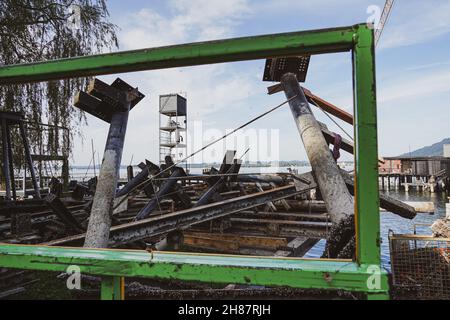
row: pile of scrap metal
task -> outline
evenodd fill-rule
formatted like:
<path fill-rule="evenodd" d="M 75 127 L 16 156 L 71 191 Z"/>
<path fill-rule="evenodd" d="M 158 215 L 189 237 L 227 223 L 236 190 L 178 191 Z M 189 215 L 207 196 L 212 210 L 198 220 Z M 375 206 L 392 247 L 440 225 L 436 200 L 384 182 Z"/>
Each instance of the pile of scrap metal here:
<path fill-rule="evenodd" d="M 236 151 L 227 151 L 220 168 L 213 168 L 201 175 L 189 175 L 168 156 L 161 167 L 147 160 L 139 165 L 140 171 L 136 176 L 129 171 L 129 182 L 119 189 L 118 174 L 129 111 L 145 96 L 119 78 L 110 85 L 94 78 L 86 92 L 80 92 L 75 99 L 75 105 L 109 123 L 110 127 L 100 176 L 87 184 L 71 183 L 73 199 L 65 199 L 56 180 L 51 187 L 51 194 L 31 209 L 17 202 L 12 210 L 8 207 L 0 209 L 2 242 L 19 243 L 41 243 L 64 246 L 148 248 L 260 255 L 301 257 L 321 239 L 328 240 L 324 257 L 352 257 L 354 240 L 353 197 L 354 186 L 352 176 L 339 169 L 328 144 L 336 143 L 335 135 L 316 120 L 308 104 L 313 99 L 315 103 L 326 103 L 300 87 L 295 74 L 287 73 L 280 78 L 281 82 L 271 93 L 284 90 L 312 167 L 312 172 L 301 174 L 284 173 L 272 174 L 240 174 L 241 160 L 236 158 Z M 380 202 L 383 208 L 410 220 L 415 216 L 414 208 L 383 195 Z M 353 145 L 344 139 L 340 139 L 341 149 L 353 153 Z M 311 199 L 311 190 L 317 190 L 318 200 Z M 331 113 L 338 116 L 343 114 L 333 106 Z M 352 117 L 347 114 L 343 117 L 348 123 Z"/>
<path fill-rule="evenodd" d="M 327 230 L 331 228 L 331 223 L 322 207 L 314 208 L 308 200 L 310 191 L 317 187 L 312 174 L 308 173 L 300 175 L 287 174 L 239 174 L 241 161 L 235 158 L 236 151 L 227 151 L 220 168 L 212 168 L 206 173 L 199 175 L 187 175 L 183 168 L 175 165 L 170 157 L 166 157 L 166 163 L 159 167 L 147 160 L 139 165 L 141 171 L 116 193 L 108 247 L 123 247 L 169 249 L 260 255 L 301 256 L 309 250 L 318 240 L 326 238 Z M 85 233 L 48 242 L 47 245 L 84 245 Z"/>
<path fill-rule="evenodd" d="M 433 236 L 437 238 L 445 238 L 450 239 L 450 220 L 448 219 L 438 219 L 432 224 L 431 229 L 433 233 Z"/>
<path fill-rule="evenodd" d="M 17 200 L 7 199 L 0 201 L 0 242 L 14 244 L 37 244 L 79 233 L 85 231 L 89 214 L 86 206 L 89 200 L 89 195 L 87 194 L 81 199 L 77 199 L 74 193 L 65 193 L 59 192 L 59 197 L 51 193 L 42 199 L 39 199 L 37 195 L 35 199 L 21 199 L 17 198 Z M 27 291 L 26 287 L 40 280 L 31 271 L 0 269 L 0 299 Z M 51 189 L 56 192 L 61 190 L 59 181 L 53 180 Z"/>
<path fill-rule="evenodd" d="M 354 184 L 352 176 L 338 167 L 336 160 L 336 145 L 333 153 L 329 148 L 329 144 L 338 144 L 342 150 L 353 153 L 353 144 L 345 139 L 336 139 L 336 135 L 316 120 L 307 101 L 327 105 L 330 113 L 352 122 L 351 116 L 324 102 L 301 88 L 295 74 L 288 73 L 281 76 L 281 84 L 271 88 L 271 94 L 284 90 L 313 170 L 307 173 L 241 174 L 241 160 L 236 157 L 236 151 L 227 151 L 220 167 L 211 169 L 199 175 L 189 174 L 168 155 L 161 167 L 147 160 L 139 165 L 141 171 L 136 175 L 128 167 L 128 182 L 122 186 L 119 182 L 119 170 L 129 112 L 144 96 L 119 78 L 110 85 L 94 79 L 86 92 L 80 92 L 75 99 L 75 105 L 109 123 L 110 127 L 100 174 L 86 184 L 75 182 L 70 183 L 71 197 L 67 199 L 57 179 L 51 182 L 49 195 L 42 200 L 6 201 L 0 204 L 0 242 L 40 244 L 63 246 L 105 247 L 188 251 L 253 255 L 261 256 L 302 257 L 321 239 L 328 241 L 322 257 L 339 258 L 352 258 L 354 254 Z M 414 208 L 387 196 L 381 196 L 381 207 L 408 219 L 414 218 L 416 214 Z"/>

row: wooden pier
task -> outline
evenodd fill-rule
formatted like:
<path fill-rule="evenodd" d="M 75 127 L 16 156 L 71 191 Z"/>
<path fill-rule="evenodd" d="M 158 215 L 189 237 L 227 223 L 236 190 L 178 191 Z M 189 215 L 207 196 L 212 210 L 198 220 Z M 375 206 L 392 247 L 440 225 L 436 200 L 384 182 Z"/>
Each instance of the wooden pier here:
<path fill-rule="evenodd" d="M 385 157 L 379 167 L 379 182 L 381 190 L 398 190 L 403 189 L 407 192 L 413 188 L 422 191 L 428 191 L 432 193 L 443 191 L 450 191 L 450 181 L 449 177 L 450 169 L 450 158 L 444 157 L 389 157 Z"/>

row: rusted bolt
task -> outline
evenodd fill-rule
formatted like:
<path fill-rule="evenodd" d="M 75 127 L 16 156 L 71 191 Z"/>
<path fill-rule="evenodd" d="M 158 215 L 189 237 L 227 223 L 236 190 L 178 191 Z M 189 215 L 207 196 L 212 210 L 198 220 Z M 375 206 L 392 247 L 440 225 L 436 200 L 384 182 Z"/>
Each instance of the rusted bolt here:
<path fill-rule="evenodd" d="M 333 279 L 331 275 L 329 273 L 325 272 L 323 275 L 324 279 L 327 283 L 331 283 Z"/>

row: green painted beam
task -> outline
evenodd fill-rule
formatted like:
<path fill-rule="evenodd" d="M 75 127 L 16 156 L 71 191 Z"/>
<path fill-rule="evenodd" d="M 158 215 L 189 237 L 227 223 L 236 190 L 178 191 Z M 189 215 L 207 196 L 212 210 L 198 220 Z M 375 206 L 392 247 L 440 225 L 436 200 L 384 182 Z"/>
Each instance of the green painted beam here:
<path fill-rule="evenodd" d="M 101 285 L 101 300 L 123 300 L 123 294 L 122 290 L 123 290 L 121 282 L 121 277 L 111 277 L 105 276 L 102 278 Z"/>
<path fill-rule="evenodd" d="M 356 184 L 355 188 L 356 216 L 357 256 L 359 263 L 380 265 L 380 244 L 381 240 L 380 233 L 378 170 L 377 116 L 375 62 L 374 31 L 366 26 L 361 26 L 358 30 L 356 37 L 356 43 L 353 52 L 354 87 L 355 141 L 356 149 L 355 154 Z"/>
<path fill-rule="evenodd" d="M 367 284 L 369 279 L 374 274 L 368 266 L 361 266 L 351 261 L 286 259 L 234 256 L 204 255 L 200 254 L 113 250 L 12 245 L 0 245 L 0 267 L 63 272 L 70 266 L 78 266 L 82 273 L 113 277 L 139 277 L 163 279 L 173 279 L 214 283 L 229 283 L 271 286 L 283 286 L 296 288 L 339 289 L 358 292 L 382 293 L 387 291 L 387 277 L 385 272 L 380 272 L 380 287 L 376 289 L 370 289 Z M 111 281 L 105 283 L 105 295 L 111 296 L 113 291 Z"/>
<path fill-rule="evenodd" d="M 22 83 L 88 76 L 158 69 L 238 61 L 258 59 L 277 56 L 312 54 L 349 51 L 353 48 L 353 37 L 359 25 L 353 27 L 349 27 L 267 35 L 203 42 L 137 50 L 57 60 L 28 64 L 5 66 L 0 68 L 0 84 Z"/>
<path fill-rule="evenodd" d="M 270 35 L 189 44 L 52 61 L 23 65 L 5 66 L 0 69 L 0 84 L 20 83 L 105 74 L 257 59 L 276 56 L 328 53 L 353 50 L 356 185 L 355 189 L 357 244 L 357 263 L 346 261 L 336 261 L 260 258 L 189 254 L 181 254 L 138 251 L 119 251 L 33 246 L 22 246 L 0 245 L 0 267 L 54 271 L 65 271 L 68 266 L 77 264 L 84 273 L 113 277 L 104 281 L 104 297 L 117 298 L 117 277 L 124 276 L 187 280 L 221 283 L 229 283 L 292 287 L 297 288 L 338 289 L 353 291 L 368 292 L 368 298 L 380 299 L 387 298 L 388 284 L 385 272 L 380 270 L 380 286 L 375 288 L 367 282 L 375 276 L 371 271 L 380 269 L 380 234 L 378 174 L 375 60 L 373 31 L 363 24 L 351 27 Z"/>

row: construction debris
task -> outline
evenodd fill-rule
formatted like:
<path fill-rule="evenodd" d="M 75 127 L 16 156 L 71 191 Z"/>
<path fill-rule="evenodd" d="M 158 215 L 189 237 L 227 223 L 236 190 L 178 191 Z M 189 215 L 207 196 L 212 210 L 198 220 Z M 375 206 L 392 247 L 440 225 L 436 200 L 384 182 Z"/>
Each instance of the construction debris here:
<path fill-rule="evenodd" d="M 147 160 L 139 164 L 140 172 L 135 174 L 132 166 L 127 166 L 127 180 L 119 180 L 119 171 L 129 111 L 145 96 L 118 78 L 111 86 L 95 78 L 91 83 L 87 91 L 78 93 L 75 99 L 75 106 L 109 123 L 110 127 L 99 176 L 85 181 L 71 181 L 68 188 L 53 176 L 49 185 L 49 194 L 41 201 L 39 188 L 35 188 L 36 199 L 14 201 L 13 187 L 7 195 L 8 200 L 0 206 L 0 237 L 5 243 L 43 244 L 51 246 L 77 246 L 169 250 L 283 257 L 303 257 L 321 240 L 327 240 L 322 258 L 355 258 L 354 183 L 353 176 L 338 167 L 339 148 L 353 154 L 354 147 L 352 142 L 341 137 L 316 120 L 308 104 L 309 101 L 348 122 L 353 121 L 352 116 L 300 87 L 296 74 L 285 73 L 275 75 L 282 83 L 272 88 L 272 92 L 284 91 L 287 101 L 248 122 L 224 136 L 203 147 L 199 152 L 288 103 L 291 110 L 312 167 L 312 172 L 300 174 L 296 172 L 265 174 L 241 173 L 242 161 L 233 150 L 227 151 L 219 168 L 204 169 L 202 174 L 191 174 L 168 154 L 159 166 Z M 380 206 L 404 218 L 413 219 L 416 215 L 414 208 L 389 196 L 380 195 Z M 9 288 L 2 294 L 14 294 L 15 288 Z M 334 153 L 328 146 L 334 145 Z"/>
<path fill-rule="evenodd" d="M 435 221 L 431 227 L 434 236 L 440 238 L 445 238 L 450 239 L 450 221 L 449 221 L 445 219 L 440 219 Z"/>

